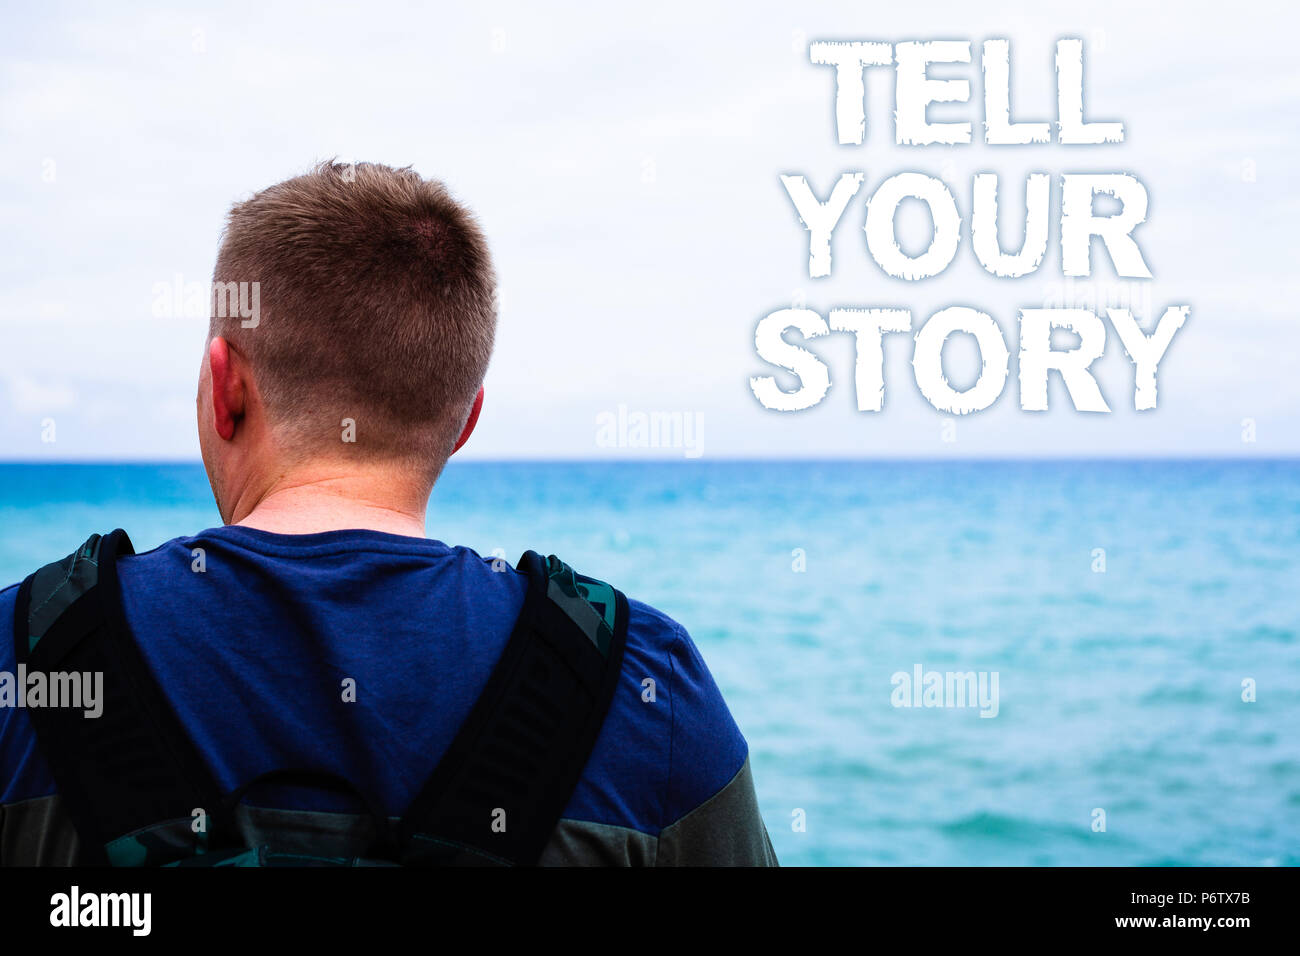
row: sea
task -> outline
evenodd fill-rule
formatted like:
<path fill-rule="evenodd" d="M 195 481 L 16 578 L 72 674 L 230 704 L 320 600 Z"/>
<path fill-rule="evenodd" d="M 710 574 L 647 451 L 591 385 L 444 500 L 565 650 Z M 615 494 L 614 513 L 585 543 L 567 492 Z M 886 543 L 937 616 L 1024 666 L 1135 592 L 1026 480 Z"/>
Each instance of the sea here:
<path fill-rule="evenodd" d="M 702 461 L 452 462 L 429 502 L 428 536 L 513 561 L 527 548 L 554 555 L 676 618 L 692 634 L 750 747 L 760 806 L 778 856 L 786 865 L 1293 865 L 1300 863 L 1300 461 Z M 220 523 L 200 464 L 0 464 L 0 587 L 71 551 L 91 533 L 125 527 L 139 551 Z"/>

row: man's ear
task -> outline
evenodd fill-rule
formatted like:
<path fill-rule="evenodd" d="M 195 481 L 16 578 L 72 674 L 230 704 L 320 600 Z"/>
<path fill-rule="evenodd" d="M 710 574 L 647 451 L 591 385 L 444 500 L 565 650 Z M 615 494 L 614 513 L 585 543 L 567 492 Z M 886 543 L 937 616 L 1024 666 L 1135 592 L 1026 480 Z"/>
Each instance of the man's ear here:
<path fill-rule="evenodd" d="M 246 391 L 238 366 L 239 362 L 237 353 L 233 355 L 227 342 L 222 337 L 214 337 L 208 345 L 213 422 L 214 429 L 220 438 L 227 441 L 233 440 L 237 424 L 244 418 Z"/>
<path fill-rule="evenodd" d="M 484 390 L 482 385 L 477 394 L 473 405 L 465 425 L 453 449 L 452 455 L 461 448 L 468 440 L 474 429 L 481 411 L 484 398 Z"/>

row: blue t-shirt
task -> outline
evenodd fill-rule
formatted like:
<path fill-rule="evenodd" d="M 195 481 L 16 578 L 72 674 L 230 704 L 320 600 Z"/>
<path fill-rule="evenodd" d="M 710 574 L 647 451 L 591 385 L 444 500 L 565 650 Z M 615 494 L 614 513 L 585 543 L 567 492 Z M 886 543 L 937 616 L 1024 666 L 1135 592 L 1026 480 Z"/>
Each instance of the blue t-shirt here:
<path fill-rule="evenodd" d="M 526 578 L 507 564 L 431 540 L 358 529 L 291 536 L 229 525 L 167 542 L 152 551 L 119 559 L 125 621 L 163 692 L 225 792 L 278 768 L 324 769 L 364 786 L 390 816 L 400 816 L 427 780 L 475 702 L 511 633 L 525 596 Z M 658 835 L 725 788 L 746 763 L 747 747 L 696 647 L 681 626 L 653 608 L 632 599 L 622 677 L 597 742 L 563 817 Z M 0 706 L 0 807 L 53 794 L 56 789 L 25 709 Z M 17 586 L 0 591 L 0 671 L 15 671 L 12 629 Z M 339 810 L 337 794 L 296 790 L 281 794 L 283 809 Z M 355 702 L 344 701 L 345 680 L 355 681 Z M 654 700 L 647 700 L 645 678 L 654 680 Z M 196 571 L 196 549 L 202 549 L 202 571 Z"/>

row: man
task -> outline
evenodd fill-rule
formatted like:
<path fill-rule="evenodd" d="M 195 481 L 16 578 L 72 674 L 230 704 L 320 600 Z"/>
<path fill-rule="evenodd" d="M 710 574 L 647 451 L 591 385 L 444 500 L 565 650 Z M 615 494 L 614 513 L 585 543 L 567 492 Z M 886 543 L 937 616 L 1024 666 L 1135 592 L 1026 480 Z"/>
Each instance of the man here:
<path fill-rule="evenodd" d="M 320 862 L 379 857 L 410 861 L 644 865 L 777 863 L 757 808 L 745 743 L 691 639 L 676 621 L 556 562 L 533 557 L 520 570 L 425 537 L 425 504 L 446 460 L 474 428 L 495 331 L 494 276 L 485 240 L 474 219 L 440 186 L 406 169 L 326 163 L 232 208 L 214 269 L 214 304 L 197 397 L 200 448 L 223 525 L 134 556 L 124 537 L 92 538 L 81 550 L 0 595 L 0 673 L 40 661 L 102 661 L 106 690 L 99 718 L 52 707 L 0 707 L 0 861 L 6 864 L 127 863 L 254 859 L 242 851 Z M 560 682 L 527 704 L 533 717 L 510 725 L 497 712 L 525 691 L 483 693 L 526 674 Z M 528 664 L 510 667 L 517 633 L 548 631 L 561 653 L 530 639 Z M 587 685 L 556 663 L 557 655 L 581 656 Z M 510 843 L 539 820 L 546 826 L 532 849 Z"/>

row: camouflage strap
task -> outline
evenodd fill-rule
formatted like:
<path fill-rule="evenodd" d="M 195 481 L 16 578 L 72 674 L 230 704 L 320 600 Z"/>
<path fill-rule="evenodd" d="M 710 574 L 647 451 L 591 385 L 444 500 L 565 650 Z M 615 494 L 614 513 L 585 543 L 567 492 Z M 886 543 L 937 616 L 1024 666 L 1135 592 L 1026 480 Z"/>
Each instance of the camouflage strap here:
<path fill-rule="evenodd" d="M 621 673 L 628 614 L 626 597 L 607 584 L 578 574 L 554 556 L 545 559 L 531 550 L 522 556 L 517 567 L 528 576 L 528 589 L 523 608 L 510 639 L 482 694 L 433 774 L 404 817 L 401 827 L 402 862 L 407 865 L 535 865 L 555 828 L 589 758 Z"/>
<path fill-rule="evenodd" d="M 618 593 L 608 584 L 576 573 L 552 554 L 547 560 L 546 572 L 548 577 L 547 596 L 586 634 L 602 655 L 608 657 L 616 626 Z"/>

